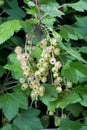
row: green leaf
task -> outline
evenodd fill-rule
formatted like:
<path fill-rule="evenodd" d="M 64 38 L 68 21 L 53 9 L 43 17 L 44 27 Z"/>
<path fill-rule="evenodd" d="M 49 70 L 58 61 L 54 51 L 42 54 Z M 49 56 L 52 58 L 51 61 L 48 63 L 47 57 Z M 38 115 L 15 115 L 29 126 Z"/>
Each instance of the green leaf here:
<path fill-rule="evenodd" d="M 82 74 L 87 75 L 87 65 L 82 63 L 83 62 L 71 62 L 70 65 L 71 67 L 81 72 Z"/>
<path fill-rule="evenodd" d="M 87 86 L 78 86 L 77 85 L 76 90 L 81 97 L 81 99 L 80 104 L 84 106 L 87 106 Z"/>
<path fill-rule="evenodd" d="M 76 121 L 70 121 L 67 117 L 67 119 L 62 120 L 62 122 L 61 122 L 59 130 L 81 130 L 82 126 L 82 124 L 80 122 Z"/>
<path fill-rule="evenodd" d="M 66 110 L 70 111 L 70 113 L 72 113 L 74 117 L 78 117 L 82 111 L 83 109 L 83 108 L 79 103 L 75 103 L 75 104 L 68 105 L 66 108 Z"/>
<path fill-rule="evenodd" d="M 13 130 L 11 126 L 11 125 L 8 124 L 1 129 L 0 130 Z"/>
<path fill-rule="evenodd" d="M 75 17 L 77 21 L 75 23 L 73 26 L 75 31 L 79 38 L 80 39 L 85 39 L 83 40 L 87 41 L 87 32 L 86 28 L 87 22 L 87 16 L 79 17 L 75 16 L 77 17 Z"/>
<path fill-rule="evenodd" d="M 79 52 L 87 54 L 87 46 L 84 46 L 80 48 L 79 51 Z"/>
<path fill-rule="evenodd" d="M 54 87 L 55 86 L 53 86 L 49 84 L 44 84 L 45 89 L 45 93 L 43 97 L 40 98 L 42 102 L 48 106 L 49 106 L 49 104 L 52 98 L 56 98 L 57 97 L 57 93 Z"/>
<path fill-rule="evenodd" d="M 76 40 L 78 40 L 78 37 L 73 27 L 69 25 L 62 25 L 64 26 L 60 26 L 60 34 L 62 37 L 63 38 L 68 41 L 71 39 Z"/>
<path fill-rule="evenodd" d="M 45 14 L 46 16 L 46 14 L 52 17 L 61 17 L 61 16 L 65 14 L 61 11 L 59 10 L 58 9 L 58 8 L 48 5 L 45 4 L 41 6 L 41 12 L 42 10 Z"/>
<path fill-rule="evenodd" d="M 13 92 L 13 93 L 2 95 L 0 97 L 0 107 L 2 110 L 7 119 L 10 120 L 15 117 L 18 111 L 19 107 L 25 109 L 27 109 L 28 105 L 27 107 L 28 103 L 27 105 L 27 99 L 25 95 L 26 94 L 21 93 L 23 92 L 17 93 L 19 92 Z"/>
<path fill-rule="evenodd" d="M 77 95 L 79 94 L 74 91 L 71 92 L 59 99 L 58 100 L 57 107 L 59 107 L 63 109 L 68 105 L 71 104 L 79 102 L 81 99 L 79 95 Z"/>
<path fill-rule="evenodd" d="M 6 0 L 5 3 L 4 12 L 5 12 L 10 16 L 6 19 L 23 19 L 21 18 L 25 17 L 26 14 L 25 13 L 18 5 L 18 4 L 17 0 L 12 1 L 14 0 Z"/>
<path fill-rule="evenodd" d="M 87 62 L 81 57 L 81 56 L 78 51 L 73 49 L 70 47 L 66 47 L 66 52 L 70 54 L 72 56 L 80 61 L 81 61 L 85 63 Z"/>
<path fill-rule="evenodd" d="M 13 21 L 8 21 L 3 23 L 3 24 L 0 25 L 0 44 L 4 42 L 10 38 L 10 37 L 14 35 L 14 32 L 18 32 L 21 28 L 22 27 L 19 20 L 11 20 Z"/>
<path fill-rule="evenodd" d="M 39 47 L 35 47 L 37 48 L 35 50 L 31 52 L 31 56 L 37 59 L 40 59 L 42 51 Z"/>
<path fill-rule="evenodd" d="M 76 10 L 76 11 L 85 12 L 83 11 L 87 10 L 87 2 L 86 2 L 82 0 L 79 1 L 75 3 L 66 4 L 63 6 L 67 6 L 72 8 Z"/>
<path fill-rule="evenodd" d="M 66 62 L 66 63 L 62 70 L 62 75 L 68 80 L 74 83 L 77 83 L 78 81 L 78 77 L 75 69 L 70 66 L 70 61 Z"/>
<path fill-rule="evenodd" d="M 22 77 L 23 76 L 23 72 L 20 66 L 20 64 L 18 60 L 16 59 L 16 55 L 17 54 L 13 53 L 9 55 L 8 58 L 8 59 L 10 62 L 4 66 L 4 68 L 10 70 L 12 73 L 13 78 L 18 79 Z"/>
<path fill-rule="evenodd" d="M 25 111 L 22 115 L 16 118 L 13 122 L 13 124 L 17 126 L 20 130 L 41 130 L 42 128 L 41 122 L 40 121 L 38 117 L 37 117 L 39 113 L 40 112 L 36 109 L 30 108 L 29 109 Z"/>

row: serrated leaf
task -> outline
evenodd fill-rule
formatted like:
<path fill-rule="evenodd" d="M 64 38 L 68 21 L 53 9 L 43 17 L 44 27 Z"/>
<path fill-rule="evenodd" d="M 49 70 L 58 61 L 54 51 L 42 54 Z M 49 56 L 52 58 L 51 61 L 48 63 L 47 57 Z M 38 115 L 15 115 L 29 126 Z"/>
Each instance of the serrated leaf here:
<path fill-rule="evenodd" d="M 7 119 L 10 120 L 15 117 L 18 111 L 19 107 L 25 109 L 27 109 L 28 105 L 27 107 L 28 103 L 27 105 L 27 99 L 25 95 L 21 92 L 20 93 L 16 92 L 18 93 L 15 92 L 13 93 L 2 95 L 0 97 L 0 107 L 2 110 Z"/>
<path fill-rule="evenodd" d="M 52 17 L 60 17 L 65 14 L 61 11 L 59 10 L 58 9 L 58 8 L 48 5 L 45 4 L 41 6 L 41 10 L 46 14 Z"/>
<path fill-rule="evenodd" d="M 20 116 L 15 119 L 13 123 L 15 125 L 21 130 L 41 130 L 42 128 L 41 122 L 40 121 L 38 117 L 37 117 L 39 113 L 39 111 L 35 109 L 31 108 L 30 108 L 26 111 Z"/>
<path fill-rule="evenodd" d="M 80 122 L 76 121 L 70 121 L 68 118 L 63 120 L 62 121 L 60 125 L 60 129 L 58 130 L 80 130 L 82 128 L 82 124 Z"/>
<path fill-rule="evenodd" d="M 10 38 L 10 37 L 14 35 L 14 32 L 18 32 L 22 27 L 19 20 L 11 20 L 13 21 L 8 21 L 3 23 L 3 24 L 0 25 L 0 44 L 4 42 Z"/>
<path fill-rule="evenodd" d="M 82 100 L 80 102 L 83 106 L 87 106 L 87 86 L 78 86 L 76 89 L 76 90 L 81 97 Z"/>
<path fill-rule="evenodd" d="M 59 107 L 63 109 L 68 105 L 71 104 L 79 102 L 81 99 L 79 95 L 77 95 L 79 94 L 74 91 L 70 92 L 72 93 L 69 93 L 65 96 L 58 100 L 57 108 L 58 107 Z"/>
<path fill-rule="evenodd" d="M 82 74 L 87 75 L 87 65 L 82 63 L 83 62 L 71 62 L 70 65 L 71 67 L 81 72 Z"/>
<path fill-rule="evenodd" d="M 87 2 L 86 2 L 82 0 L 79 1 L 75 3 L 66 4 L 64 5 L 72 8 L 76 10 L 76 11 L 85 12 L 83 11 L 87 10 Z"/>
<path fill-rule="evenodd" d="M 85 63 L 87 62 L 83 59 L 78 51 L 73 49 L 74 48 L 69 47 L 66 47 L 66 49 L 67 53 L 68 53 L 72 56 L 79 60 L 80 61 L 84 62 Z"/>
<path fill-rule="evenodd" d="M 66 63 L 62 70 L 62 75 L 68 80 L 74 83 L 77 83 L 78 81 L 78 77 L 75 69 L 70 66 L 70 61 L 66 62 Z"/>
<path fill-rule="evenodd" d="M 5 6 L 7 6 L 2 8 L 4 8 L 4 12 L 5 12 L 9 15 L 7 19 L 23 19 L 21 18 L 25 17 L 26 14 L 25 13 L 19 6 L 17 0 L 12 1 L 14 0 L 6 0 L 5 2 Z"/>
<path fill-rule="evenodd" d="M 63 25 L 65 26 L 60 26 L 60 34 L 65 40 L 69 41 L 70 39 L 77 40 L 78 40 L 78 37 L 73 27 L 69 25 Z"/>

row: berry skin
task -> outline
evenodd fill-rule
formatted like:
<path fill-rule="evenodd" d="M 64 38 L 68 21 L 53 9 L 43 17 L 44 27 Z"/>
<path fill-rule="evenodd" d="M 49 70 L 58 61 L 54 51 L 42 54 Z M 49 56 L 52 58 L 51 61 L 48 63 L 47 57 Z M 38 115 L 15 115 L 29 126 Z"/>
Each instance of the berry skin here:
<path fill-rule="evenodd" d="M 15 51 L 17 54 L 21 53 L 22 52 L 22 48 L 20 46 L 16 46 Z"/>
<path fill-rule="evenodd" d="M 21 87 L 22 90 L 26 90 L 28 88 L 28 84 L 27 83 L 23 83 Z"/>
<path fill-rule="evenodd" d="M 62 92 L 62 88 L 61 87 L 57 87 L 56 90 L 59 94 L 60 93 Z"/>

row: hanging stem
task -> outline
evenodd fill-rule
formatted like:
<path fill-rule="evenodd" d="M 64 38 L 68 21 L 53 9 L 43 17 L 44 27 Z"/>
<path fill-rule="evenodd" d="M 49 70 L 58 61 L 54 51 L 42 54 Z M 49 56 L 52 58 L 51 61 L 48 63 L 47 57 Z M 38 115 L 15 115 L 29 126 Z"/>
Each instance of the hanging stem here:
<path fill-rule="evenodd" d="M 40 40 L 44 39 L 43 38 L 43 34 L 41 28 L 41 21 L 40 17 L 41 19 L 40 12 L 40 0 L 37 0 L 38 13 L 37 19 L 38 18 L 40 22 L 38 23 L 37 28 L 38 32 L 40 36 Z"/>

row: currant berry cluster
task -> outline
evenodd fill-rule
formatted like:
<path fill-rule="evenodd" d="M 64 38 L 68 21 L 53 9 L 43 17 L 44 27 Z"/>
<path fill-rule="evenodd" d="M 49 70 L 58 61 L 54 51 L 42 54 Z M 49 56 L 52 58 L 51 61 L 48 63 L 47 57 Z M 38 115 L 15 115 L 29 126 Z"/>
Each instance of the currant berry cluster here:
<path fill-rule="evenodd" d="M 20 62 L 20 67 L 22 68 L 23 72 L 23 77 L 19 79 L 19 81 L 22 85 L 21 88 L 22 90 L 26 90 L 26 89 L 30 88 L 31 92 L 31 98 L 37 98 L 39 96 L 44 96 L 45 89 L 44 84 L 45 83 L 49 83 L 49 79 L 48 78 L 50 74 L 51 80 L 50 78 L 50 83 L 54 86 L 57 92 L 60 93 L 62 92 L 62 84 L 63 80 L 61 76 L 60 75 L 60 70 L 62 66 L 62 64 L 58 59 L 57 61 L 59 54 L 60 56 L 60 50 L 57 46 L 57 42 L 56 39 L 52 38 L 50 38 L 50 40 L 43 39 L 40 43 L 40 44 L 42 51 L 41 55 L 39 60 L 36 61 L 31 55 L 33 48 L 35 49 L 35 46 L 31 46 L 29 39 L 28 42 L 27 46 L 25 46 L 25 52 L 23 52 L 22 48 L 19 46 L 16 47 L 15 50 L 17 60 Z M 72 85 L 69 81 L 67 84 L 67 88 L 70 88 Z M 28 48 L 30 47 L 31 49 Z"/>

